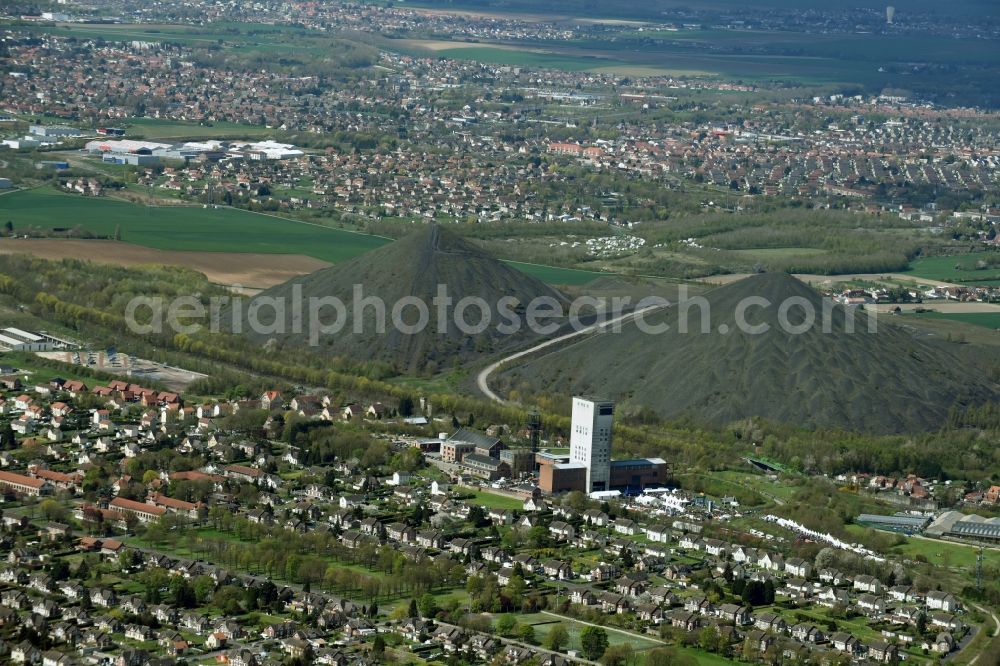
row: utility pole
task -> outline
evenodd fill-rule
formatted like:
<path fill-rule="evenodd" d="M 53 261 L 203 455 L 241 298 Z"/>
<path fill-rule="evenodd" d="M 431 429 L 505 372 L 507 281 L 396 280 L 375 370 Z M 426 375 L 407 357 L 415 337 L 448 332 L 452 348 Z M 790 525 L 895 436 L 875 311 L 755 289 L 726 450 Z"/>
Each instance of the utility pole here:
<path fill-rule="evenodd" d="M 541 420 L 540 415 L 537 409 L 533 409 L 528 413 L 527 422 L 529 433 L 530 446 L 532 455 L 532 471 L 538 471 L 538 465 L 536 461 L 540 443 Z"/>
<path fill-rule="evenodd" d="M 977 558 L 976 585 L 977 591 L 982 591 L 982 569 L 984 553 L 984 548 L 981 544 Z"/>
<path fill-rule="evenodd" d="M 529 436 L 532 453 L 538 453 L 540 441 L 541 420 L 540 415 L 537 409 L 533 409 L 528 413 L 527 423 L 529 431 Z"/>

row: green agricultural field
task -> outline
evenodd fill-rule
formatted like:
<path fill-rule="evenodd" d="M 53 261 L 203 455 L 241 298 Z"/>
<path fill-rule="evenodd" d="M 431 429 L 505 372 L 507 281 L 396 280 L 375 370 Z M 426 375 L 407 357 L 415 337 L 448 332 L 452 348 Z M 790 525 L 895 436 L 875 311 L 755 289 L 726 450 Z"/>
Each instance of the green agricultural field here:
<path fill-rule="evenodd" d="M 333 263 L 345 261 L 388 243 L 391 239 L 230 208 L 203 208 L 195 206 L 150 207 L 107 198 L 87 198 L 61 193 L 49 187 L 17 192 L 0 197 L 0 224 L 10 220 L 16 228 L 32 226 L 44 229 L 82 227 L 96 235 L 110 237 L 120 228 L 123 241 L 163 250 L 263 253 L 278 254 L 302 254 Z M 509 262 L 514 267 L 545 282 L 558 285 L 583 285 L 603 274 L 595 272 L 515 262 Z"/>
<path fill-rule="evenodd" d="M 689 42 L 710 43 L 722 48 L 738 48 L 752 49 L 772 55 L 793 54 L 811 57 L 832 58 L 842 60 L 893 61 L 913 47 L 913 39 L 909 37 L 866 34 L 830 34 L 826 35 L 787 31 L 733 30 L 709 29 L 708 30 L 646 31 L 633 33 L 631 37 L 638 39 L 658 38 L 681 44 Z M 969 48 L 955 49 L 955 39 L 944 37 L 921 37 L 921 59 L 939 62 L 1000 62 L 1000 56 L 989 42 L 969 43 Z"/>
<path fill-rule="evenodd" d="M 992 100 L 992 91 L 976 92 L 995 78 L 1000 62 L 995 42 L 987 40 L 959 42 L 947 37 L 922 38 L 917 42 L 905 35 L 891 36 L 876 34 L 824 35 L 791 31 L 707 30 L 703 31 L 625 32 L 612 38 L 583 39 L 556 44 L 527 40 L 513 48 L 511 43 L 493 44 L 487 42 L 472 46 L 456 41 L 454 48 L 436 41 L 431 48 L 440 56 L 499 64 L 575 70 L 631 72 L 638 76 L 665 73 L 728 77 L 746 82 L 783 81 L 808 85 L 853 83 L 874 91 L 900 84 L 899 70 L 907 71 L 906 88 L 916 92 L 938 94 L 948 89 L 971 100 Z M 938 67 L 912 68 L 914 62 L 951 65 L 947 72 Z"/>
<path fill-rule="evenodd" d="M 169 250 L 303 254 L 334 263 L 350 259 L 386 243 L 388 239 L 229 208 L 170 207 L 147 207 L 106 198 L 87 198 L 59 193 L 49 188 L 14 193 L 0 198 L 0 219 L 12 221 L 15 227 L 33 226 L 45 228 L 81 226 L 97 235 L 111 237 L 119 227 L 124 241 L 158 249 Z"/>
<path fill-rule="evenodd" d="M 232 22 L 216 22 L 199 26 L 172 24 L 81 24 L 63 23 L 51 25 L 33 25 L 26 28 L 35 34 L 49 34 L 80 39 L 104 39 L 110 41 L 140 41 L 179 44 L 193 49 L 214 51 L 213 56 L 219 56 L 238 66 L 249 66 L 255 69 L 266 63 L 277 71 L 315 74 L 317 66 L 326 72 L 336 69 L 345 71 L 363 69 L 375 64 L 378 57 L 378 49 L 367 43 L 298 26 L 249 24 Z"/>
<path fill-rule="evenodd" d="M 569 71 L 582 71 L 597 67 L 605 67 L 612 65 L 615 61 L 603 58 L 561 55 L 554 53 L 544 53 L 527 49 L 519 50 L 501 48 L 485 45 L 483 46 L 462 47 L 439 50 L 435 54 L 448 58 L 462 60 L 474 60 L 478 62 L 516 66 L 547 68 Z"/>
<path fill-rule="evenodd" d="M 885 85 L 888 81 L 887 76 L 876 73 L 877 67 L 863 62 L 845 62 L 826 57 L 783 56 L 711 53 L 684 48 L 661 47 L 654 50 L 617 50 L 611 42 L 571 42 L 568 47 L 538 52 L 533 44 L 525 44 L 522 50 L 489 45 L 436 49 L 435 54 L 443 57 L 504 65 L 558 69 L 566 71 L 610 71 L 628 67 L 642 67 L 641 74 L 668 73 L 705 76 L 718 75 L 750 80 L 778 79 L 808 84 L 827 82 L 856 82 L 868 85 Z"/>
<path fill-rule="evenodd" d="M 318 55 L 335 40 L 329 36 L 319 32 L 299 27 L 280 25 L 245 24 L 226 22 L 220 22 L 197 26 L 174 24 L 64 24 L 32 26 L 32 30 L 57 35 L 89 39 L 101 38 L 110 41 L 124 41 L 135 40 L 181 44 L 192 47 L 202 47 L 215 46 L 221 43 L 247 53 L 281 54 L 285 53 L 310 54 Z"/>
<path fill-rule="evenodd" d="M 1000 309 L 996 312 L 981 312 L 969 313 L 947 312 L 928 312 L 908 314 L 905 316 L 909 317 L 937 319 L 944 319 L 966 323 L 995 330 L 1000 329 Z M 929 307 L 933 307 L 932 303 Z"/>
<path fill-rule="evenodd" d="M 918 277 L 945 282 L 973 285 L 995 285 L 1000 284 L 1000 266 L 991 266 L 981 269 L 976 268 L 977 262 L 985 260 L 985 252 L 965 255 L 955 256 L 940 256 L 920 258 L 912 262 L 909 269 L 905 272 Z"/>

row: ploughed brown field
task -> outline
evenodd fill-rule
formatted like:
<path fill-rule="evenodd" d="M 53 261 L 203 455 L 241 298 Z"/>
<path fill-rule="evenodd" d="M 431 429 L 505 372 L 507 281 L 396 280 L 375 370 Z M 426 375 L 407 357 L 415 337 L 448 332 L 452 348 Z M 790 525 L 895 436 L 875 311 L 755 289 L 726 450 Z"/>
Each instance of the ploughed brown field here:
<path fill-rule="evenodd" d="M 0 244 L 0 254 L 30 254 L 40 258 L 54 260 L 70 258 L 124 266 L 156 264 L 181 266 L 204 274 L 212 283 L 228 286 L 239 286 L 250 291 L 261 290 L 287 281 L 292 278 L 328 267 L 329 263 L 305 255 L 182 251 L 166 251 L 108 240 L 50 239 L 4 239 Z"/>

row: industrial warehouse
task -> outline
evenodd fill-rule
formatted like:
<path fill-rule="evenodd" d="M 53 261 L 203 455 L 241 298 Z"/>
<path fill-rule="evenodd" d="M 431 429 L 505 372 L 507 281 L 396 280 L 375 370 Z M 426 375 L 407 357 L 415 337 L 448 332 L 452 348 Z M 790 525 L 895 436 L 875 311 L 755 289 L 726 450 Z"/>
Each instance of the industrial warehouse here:
<path fill-rule="evenodd" d="M 230 142 L 214 140 L 178 143 L 167 143 L 130 139 L 100 139 L 86 143 L 84 150 L 92 155 L 101 155 L 105 163 L 141 166 L 157 166 L 162 159 L 175 160 L 193 160 L 216 161 L 228 158 L 246 159 L 253 161 L 269 161 L 290 159 L 303 156 L 304 152 L 293 145 L 271 141 L 247 142 Z"/>
<path fill-rule="evenodd" d="M 969 515 L 954 511 L 946 511 L 939 516 L 925 529 L 925 534 L 929 536 L 960 539 L 983 543 L 1000 543 L 1000 517 L 987 518 L 976 514 Z"/>
<path fill-rule="evenodd" d="M 44 332 L 35 333 L 12 327 L 0 328 L 0 351 L 49 351 L 69 348 L 76 346 L 73 342 L 50 335 Z"/>

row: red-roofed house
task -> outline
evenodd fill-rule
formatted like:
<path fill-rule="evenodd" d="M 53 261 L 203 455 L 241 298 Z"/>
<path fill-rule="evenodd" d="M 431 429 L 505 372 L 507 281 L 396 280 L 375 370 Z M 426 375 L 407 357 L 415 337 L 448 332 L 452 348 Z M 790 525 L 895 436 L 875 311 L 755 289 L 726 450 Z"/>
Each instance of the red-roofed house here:
<path fill-rule="evenodd" d="M 82 475 L 77 472 L 69 474 L 47 469 L 39 468 L 34 468 L 28 471 L 35 478 L 50 482 L 54 486 L 61 489 L 75 492 L 79 489 L 79 485 L 82 480 Z"/>
<path fill-rule="evenodd" d="M 163 508 L 172 513 L 181 513 L 186 514 L 192 518 L 197 518 L 199 505 L 194 503 L 189 502 L 169 497 L 159 493 L 154 493 L 148 498 L 147 503 Z"/>
<path fill-rule="evenodd" d="M 263 471 L 259 469 L 235 464 L 224 468 L 225 476 L 243 481 L 251 482 L 263 477 Z"/>
<path fill-rule="evenodd" d="M 276 391 L 267 391 L 260 397 L 261 408 L 265 410 L 271 410 L 280 408 L 284 402 L 280 392 Z"/>
<path fill-rule="evenodd" d="M 47 493 L 51 490 L 51 486 L 46 480 L 34 478 L 14 473 L 4 471 L 0 471 L 0 487 L 12 490 L 18 494 L 36 496 Z"/>
<path fill-rule="evenodd" d="M 166 513 L 166 509 L 162 507 L 118 497 L 115 497 L 109 504 L 110 508 L 126 515 L 135 515 L 141 522 L 149 522 L 162 516 Z"/>

